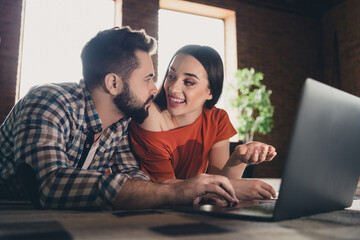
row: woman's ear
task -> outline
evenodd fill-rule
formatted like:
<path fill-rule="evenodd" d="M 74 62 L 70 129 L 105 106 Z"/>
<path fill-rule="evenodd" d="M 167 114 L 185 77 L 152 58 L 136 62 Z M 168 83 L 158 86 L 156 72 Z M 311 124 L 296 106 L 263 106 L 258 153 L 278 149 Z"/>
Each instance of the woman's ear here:
<path fill-rule="evenodd" d="M 213 97 L 212 93 L 210 92 L 212 91 L 209 91 L 209 95 L 207 96 L 206 100 L 211 100 Z"/>
<path fill-rule="evenodd" d="M 104 81 L 105 87 L 109 94 L 114 95 L 114 96 L 117 95 L 122 91 L 123 87 L 123 82 L 121 78 L 116 74 L 112 73 L 110 73 L 105 76 Z"/>

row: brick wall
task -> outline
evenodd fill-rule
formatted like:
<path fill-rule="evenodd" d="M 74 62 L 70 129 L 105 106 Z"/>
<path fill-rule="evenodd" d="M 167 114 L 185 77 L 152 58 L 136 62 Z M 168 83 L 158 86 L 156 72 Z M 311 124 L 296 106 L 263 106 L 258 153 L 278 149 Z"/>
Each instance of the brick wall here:
<path fill-rule="evenodd" d="M 322 20 L 323 30 L 324 68 L 324 75 L 326 80 L 333 85 L 357 96 L 360 96 L 360 1 L 356 0 L 347 0 L 324 14 Z M 337 61 L 336 56 L 340 56 Z"/>
<path fill-rule="evenodd" d="M 158 20 L 159 0 L 145 0 L 147 1 L 139 0 L 123 0 L 123 17 L 122 22 L 123 26 L 129 26 L 134 29 L 145 29 L 146 33 L 155 38 L 158 39 Z M 152 58 L 154 66 L 155 75 L 157 76 L 157 55 L 154 55 Z"/>
<path fill-rule="evenodd" d="M 5 118 L 11 109 L 15 102 L 16 86 L 17 77 L 18 57 L 20 34 L 22 4 L 22 0 L 0 0 L 0 36 L 1 40 L 0 45 L 0 122 L 2 123 Z"/>
<path fill-rule="evenodd" d="M 238 52 L 239 67 L 253 67 L 257 70 L 264 73 L 264 84 L 273 91 L 271 99 L 275 109 L 274 116 L 274 127 L 271 133 L 267 135 L 257 135 L 255 139 L 271 144 L 277 148 L 278 155 L 275 160 L 269 163 L 259 165 L 254 168 L 254 176 L 259 177 L 276 177 L 281 176 L 283 166 L 286 158 L 293 122 L 295 117 L 297 104 L 300 94 L 301 87 L 304 81 L 308 76 L 322 81 L 321 55 L 318 49 L 320 49 L 320 37 L 321 27 L 318 20 L 290 13 L 265 8 L 257 10 L 256 7 L 249 6 L 240 12 L 237 12 Z"/>
<path fill-rule="evenodd" d="M 252 67 L 265 74 L 264 83 L 273 91 L 272 100 L 275 107 L 275 126 L 272 132 L 266 136 L 260 135 L 255 136 L 256 140 L 263 141 L 275 146 L 278 151 L 278 157 L 273 162 L 257 166 L 254 170 L 255 177 L 280 177 L 286 156 L 288 143 L 302 84 L 308 76 L 324 82 L 339 84 L 344 90 L 360 96 L 360 42 L 360 2 L 356 0 L 347 0 L 326 12 L 323 17 L 315 18 L 308 17 L 289 11 L 249 4 L 238 0 L 190 0 L 199 3 L 207 4 L 236 11 L 237 26 L 238 62 L 239 67 Z M 0 121 L 2 122 L 14 103 L 15 97 L 18 47 L 20 31 L 21 7 L 21 0 L 0 0 L 0 34 L 2 41 L 0 45 Z M 144 28 L 147 33 L 157 38 L 158 26 L 158 14 L 159 4 L 158 0 L 123 0 L 123 25 L 128 25 L 135 29 Z M 154 56 L 154 64 L 156 70 L 157 60 Z M 338 40 L 334 43 L 335 35 Z M 339 56 L 338 60 L 333 56 Z"/>

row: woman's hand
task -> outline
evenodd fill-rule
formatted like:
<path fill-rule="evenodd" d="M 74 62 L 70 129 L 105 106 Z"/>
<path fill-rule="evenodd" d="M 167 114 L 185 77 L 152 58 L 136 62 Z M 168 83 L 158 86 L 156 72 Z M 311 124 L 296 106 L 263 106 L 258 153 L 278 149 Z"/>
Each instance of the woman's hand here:
<path fill-rule="evenodd" d="M 276 193 L 272 186 L 260 180 L 256 179 L 232 179 L 234 180 L 230 180 L 230 181 L 232 185 L 235 190 L 236 195 L 239 200 L 250 200 L 267 199 L 271 199 L 276 198 Z"/>
<path fill-rule="evenodd" d="M 250 142 L 245 144 L 236 146 L 236 147 L 233 153 L 230 158 L 236 159 L 242 162 L 247 164 L 252 165 L 258 164 L 265 161 L 271 161 L 277 154 L 276 150 L 273 146 L 265 144 L 266 143 L 256 142 Z"/>

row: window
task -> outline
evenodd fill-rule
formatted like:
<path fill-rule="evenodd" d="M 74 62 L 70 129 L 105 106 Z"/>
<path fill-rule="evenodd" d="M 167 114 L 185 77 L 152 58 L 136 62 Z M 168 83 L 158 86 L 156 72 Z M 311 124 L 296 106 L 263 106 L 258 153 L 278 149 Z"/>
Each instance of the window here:
<path fill-rule="evenodd" d="M 218 51 L 223 60 L 225 68 L 225 76 L 224 89 L 227 81 L 231 79 L 237 68 L 236 31 L 235 12 L 228 10 L 201 4 L 194 3 L 186 1 L 170 0 L 160 0 L 159 21 L 158 77 L 157 85 L 160 86 L 163 80 L 165 72 L 171 57 L 177 49 L 187 44 L 192 44 L 207 45 L 212 47 Z M 223 97 L 221 97 L 217 105 L 222 108 L 226 108 Z M 229 113 L 231 118 L 232 113 Z"/>
<path fill-rule="evenodd" d="M 82 77 L 82 69 L 80 55 L 83 47 L 87 41 L 91 38 L 99 31 L 114 26 L 114 14 L 115 2 L 110 0 L 27 0 L 24 3 L 24 19 L 21 62 L 18 89 L 18 97 L 23 97 L 32 86 L 46 83 L 59 82 L 78 82 Z"/>
<path fill-rule="evenodd" d="M 169 62 L 173 54 L 181 47 L 188 44 L 192 44 L 207 45 L 212 47 L 218 51 L 223 60 L 224 58 L 224 23 L 222 19 L 213 18 L 163 9 L 159 9 L 159 28 L 158 71 L 159 75 L 157 80 L 160 85 L 164 76 Z"/>

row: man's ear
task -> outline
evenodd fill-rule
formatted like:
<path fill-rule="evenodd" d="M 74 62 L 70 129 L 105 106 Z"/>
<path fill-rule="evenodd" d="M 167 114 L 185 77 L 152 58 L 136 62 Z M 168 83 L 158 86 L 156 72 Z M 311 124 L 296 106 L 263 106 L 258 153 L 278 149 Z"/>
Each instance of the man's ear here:
<path fill-rule="evenodd" d="M 112 73 L 110 73 L 106 75 L 104 79 L 104 82 L 106 90 L 112 95 L 117 95 L 122 91 L 123 87 L 123 82 L 121 78 L 116 74 Z"/>

